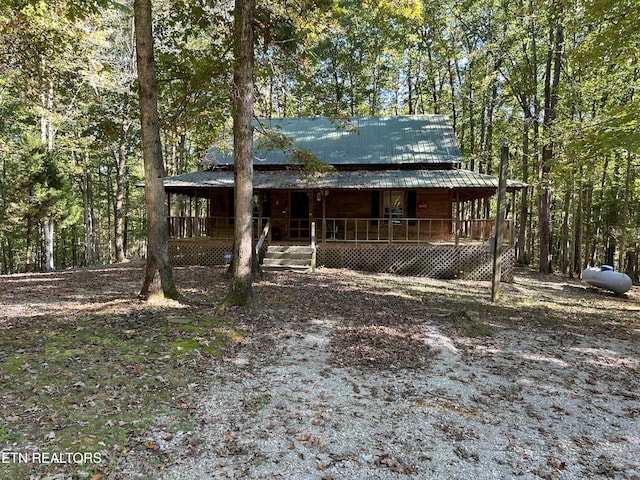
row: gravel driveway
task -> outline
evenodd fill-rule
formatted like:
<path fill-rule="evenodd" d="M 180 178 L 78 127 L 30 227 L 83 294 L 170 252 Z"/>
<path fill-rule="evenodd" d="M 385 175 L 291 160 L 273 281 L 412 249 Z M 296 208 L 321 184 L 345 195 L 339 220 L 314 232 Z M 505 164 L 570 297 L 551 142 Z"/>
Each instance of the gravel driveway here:
<path fill-rule="evenodd" d="M 640 309 L 638 288 L 622 299 L 581 285 L 577 281 L 520 275 L 512 285 L 505 285 L 500 306 L 490 305 L 487 283 L 414 279 L 325 271 L 314 276 L 289 273 L 272 274 L 256 288 L 260 292 L 275 288 L 280 294 L 261 297 L 262 308 L 253 313 L 236 313 L 250 332 L 237 350 L 215 366 L 210 390 L 197 408 L 192 430 L 173 431 L 170 419 L 161 419 L 146 438 L 164 452 L 164 462 L 152 463 L 144 449 L 130 453 L 117 478 L 200 479 L 216 478 L 351 479 L 484 479 L 495 478 L 556 479 L 603 478 L 640 479 Z"/>

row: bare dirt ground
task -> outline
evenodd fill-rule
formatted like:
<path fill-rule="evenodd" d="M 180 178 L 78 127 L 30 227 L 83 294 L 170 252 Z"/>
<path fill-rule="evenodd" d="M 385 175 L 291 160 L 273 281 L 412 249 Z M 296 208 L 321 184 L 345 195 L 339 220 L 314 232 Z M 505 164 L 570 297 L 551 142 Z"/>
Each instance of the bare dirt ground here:
<path fill-rule="evenodd" d="M 491 305 L 489 282 L 445 281 L 321 269 L 317 274 L 271 273 L 254 285 L 259 307 L 251 311 L 231 309 L 215 314 L 212 307 L 225 296 L 222 270 L 197 267 L 175 269 L 179 288 L 189 298 L 184 302 L 150 307 L 134 299 L 142 277 L 140 263 L 127 266 L 52 275 L 0 277 L 0 322 L 5 350 L 11 348 L 6 337 L 70 325 L 76 329 L 108 318 L 116 330 L 100 330 L 101 335 L 124 336 L 127 343 L 138 336 L 156 340 L 153 348 L 134 345 L 141 357 L 109 366 L 123 371 L 116 383 L 105 379 L 70 379 L 72 388 L 85 391 L 73 405 L 107 426 L 102 441 L 84 444 L 84 450 L 100 450 L 103 462 L 90 468 L 76 465 L 32 465 L 11 470 L 27 477 L 3 477 L 0 463 L 0 478 L 185 479 L 230 478 L 343 479 L 623 478 L 640 479 L 640 291 L 636 286 L 624 297 L 585 287 L 576 280 L 519 272 L 513 284 L 503 284 L 500 303 Z M 17 378 L 7 364 L 24 367 L 14 351 L 1 351 L 4 363 L 2 451 L 76 447 L 62 442 L 65 430 L 79 427 L 50 420 L 60 406 L 39 402 L 42 415 L 20 411 L 19 403 L 34 404 L 25 394 L 47 395 L 46 387 L 21 389 L 6 383 Z M 122 382 L 150 378 L 136 388 L 150 390 L 143 400 L 151 409 L 140 408 Z M 132 343 L 113 344 L 89 338 L 103 349 L 97 354 L 132 353 Z M 114 397 L 129 395 L 124 403 L 114 399 L 107 410 L 94 408 L 107 384 Z M 217 353 L 209 348 L 222 331 L 226 336 Z M 42 350 L 41 344 L 24 347 L 21 356 Z M 72 375 L 60 363 L 56 376 Z M 35 354 L 30 354 L 27 371 L 34 369 Z M 120 426 L 120 436 L 109 437 Z"/>

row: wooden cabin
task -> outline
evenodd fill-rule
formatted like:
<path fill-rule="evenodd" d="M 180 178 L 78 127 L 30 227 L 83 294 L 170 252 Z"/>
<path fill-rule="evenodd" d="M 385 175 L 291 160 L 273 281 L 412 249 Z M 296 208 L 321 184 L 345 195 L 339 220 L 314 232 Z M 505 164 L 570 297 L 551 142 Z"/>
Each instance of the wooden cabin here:
<path fill-rule="evenodd" d="M 421 116 L 361 117 L 335 122 L 327 118 L 290 118 L 265 120 L 257 124 L 254 157 L 254 237 L 258 237 L 268 224 L 268 243 L 283 245 L 309 245 L 314 232 L 319 251 L 341 250 L 340 257 L 347 251 L 366 252 L 354 255 L 370 257 L 373 250 L 388 252 L 391 246 L 421 247 L 421 253 L 434 246 L 480 246 L 485 250 L 488 239 L 493 236 L 494 220 L 487 217 L 489 199 L 496 195 L 499 178 L 461 169 L 463 158 L 448 117 L 440 115 Z M 234 195 L 233 159 L 232 152 L 212 148 L 205 157 L 202 170 L 165 179 L 169 213 L 168 224 L 175 257 L 198 244 L 211 250 L 215 242 L 229 243 L 233 239 Z M 328 169 L 322 172 L 305 168 L 304 160 L 321 161 Z M 503 242 L 512 245 L 514 232 L 512 220 L 508 220 Z M 516 192 L 525 185 L 510 180 L 507 191 Z"/>

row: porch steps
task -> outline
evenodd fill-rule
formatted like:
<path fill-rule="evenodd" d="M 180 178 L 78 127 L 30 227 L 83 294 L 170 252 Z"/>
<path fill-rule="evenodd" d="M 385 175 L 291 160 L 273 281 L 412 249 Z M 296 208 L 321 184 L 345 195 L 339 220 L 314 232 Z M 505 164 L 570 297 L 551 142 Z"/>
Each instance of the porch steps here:
<path fill-rule="evenodd" d="M 303 272 L 307 272 L 311 270 L 311 266 L 313 250 L 311 246 L 286 246 L 270 245 L 267 249 L 262 265 L 263 271 L 274 271 L 291 270 Z"/>

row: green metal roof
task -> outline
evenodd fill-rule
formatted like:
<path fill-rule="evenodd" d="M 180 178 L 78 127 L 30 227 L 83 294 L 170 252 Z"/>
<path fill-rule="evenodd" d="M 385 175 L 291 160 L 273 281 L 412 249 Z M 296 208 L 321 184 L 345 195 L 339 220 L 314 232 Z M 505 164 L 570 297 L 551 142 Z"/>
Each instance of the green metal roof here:
<path fill-rule="evenodd" d="M 372 172 L 363 170 L 347 171 L 339 171 L 318 175 L 311 178 L 302 178 L 298 172 L 284 171 L 254 172 L 254 189 L 376 189 L 409 189 L 432 188 L 457 189 L 490 189 L 494 192 L 498 187 L 498 177 L 486 175 L 465 170 L 423 170 L 385 170 Z M 221 188 L 234 188 L 233 172 L 225 171 L 206 170 L 164 178 L 165 190 L 187 192 L 196 189 Z M 526 187 L 523 183 L 511 180 L 507 183 L 510 190 Z"/>
<path fill-rule="evenodd" d="M 415 115 L 413 116 L 363 117 L 350 118 L 346 121 L 334 121 L 325 117 L 272 119 L 260 121 L 266 131 L 291 138 L 297 148 L 305 149 L 317 156 L 322 162 L 336 166 L 373 165 L 388 165 L 392 167 L 400 165 L 451 165 L 456 166 L 462 163 L 462 155 L 448 117 L 443 115 Z M 262 128 L 257 124 L 254 157 L 254 164 L 258 170 L 260 166 L 291 165 L 291 150 L 286 148 L 264 148 L 268 135 L 261 134 Z M 210 149 L 203 162 L 207 166 L 227 166 L 233 163 L 232 152 Z"/>

